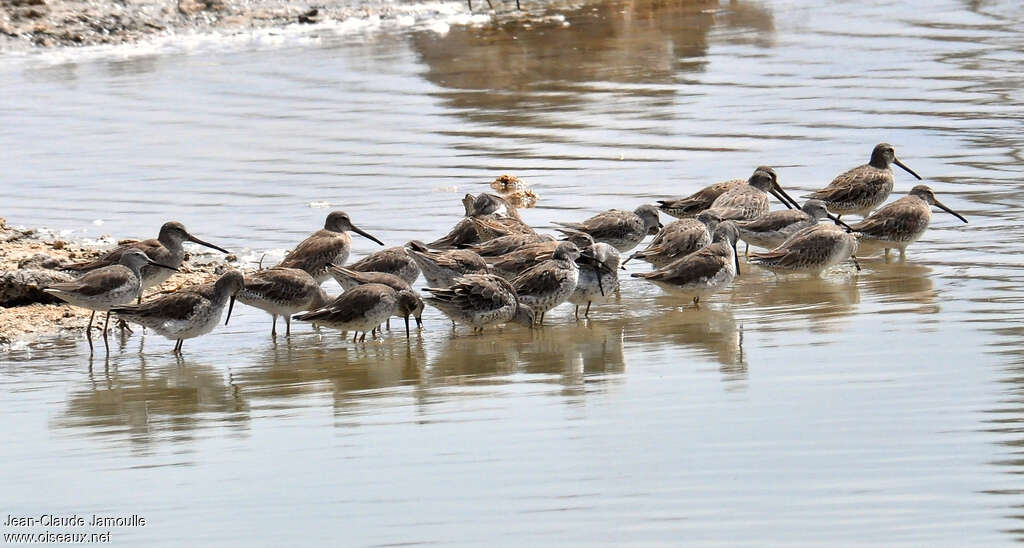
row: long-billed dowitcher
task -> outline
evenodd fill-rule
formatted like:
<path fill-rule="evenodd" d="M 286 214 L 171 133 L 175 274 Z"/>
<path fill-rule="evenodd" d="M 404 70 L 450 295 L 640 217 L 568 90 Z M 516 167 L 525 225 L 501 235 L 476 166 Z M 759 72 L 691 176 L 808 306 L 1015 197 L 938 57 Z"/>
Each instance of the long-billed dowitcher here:
<path fill-rule="evenodd" d="M 329 297 L 316 280 L 304 270 L 293 268 L 276 267 L 258 271 L 245 277 L 243 290 L 238 293 L 237 299 L 243 303 L 265 311 L 273 317 L 271 337 L 276 337 L 276 322 L 278 316 L 283 316 L 286 323 L 286 336 L 290 336 L 290 328 L 291 316 L 299 312 L 320 308 L 329 301 Z"/>
<path fill-rule="evenodd" d="M 724 193 L 713 202 L 709 210 L 722 220 L 753 220 L 768 213 L 770 205 L 768 196 L 769 192 L 789 208 L 793 207 L 787 200 L 791 200 L 778 183 L 775 171 L 771 167 L 761 166 L 756 169 L 747 181 L 747 185 L 741 185 Z"/>
<path fill-rule="evenodd" d="M 544 316 L 547 311 L 566 301 L 573 292 L 578 282 L 579 270 L 575 261 L 580 257 L 580 250 L 572 242 L 560 242 L 550 259 L 527 270 L 511 281 L 521 303 L 532 308 L 540 324 L 543 325 Z"/>
<path fill-rule="evenodd" d="M 695 218 L 682 218 L 668 224 L 645 249 L 637 252 L 630 256 L 624 263 L 634 259 L 646 261 L 656 268 L 662 267 L 710 244 L 712 233 L 720 220 L 713 212 L 703 211 Z"/>
<path fill-rule="evenodd" d="M 556 248 L 560 245 L 561 241 L 545 241 L 533 244 L 529 244 L 503 255 L 487 259 L 489 272 L 500 276 L 508 280 L 512 280 L 530 268 L 550 259 Z M 566 240 L 571 242 L 580 249 L 586 249 L 592 246 L 595 242 L 587 233 L 566 229 Z"/>
<path fill-rule="evenodd" d="M 410 290 L 396 291 L 392 288 L 382 284 L 370 283 L 352 288 L 321 308 L 307 313 L 294 316 L 294 319 L 312 322 L 342 331 L 354 331 L 353 342 L 357 342 L 357 337 L 362 333 L 361 341 L 365 341 L 367 331 L 373 333 L 376 339 L 375 329 L 393 315 L 403 315 L 405 320 L 407 339 L 409 335 L 409 317 L 417 307 L 418 297 Z"/>
<path fill-rule="evenodd" d="M 520 303 L 516 291 L 510 282 L 498 276 L 487 274 L 473 274 L 457 278 L 449 288 L 425 288 L 431 295 L 426 298 L 426 302 L 437 308 L 454 322 L 462 323 L 471 326 L 475 332 L 482 331 L 486 326 L 514 321 L 530 328 L 535 322 L 535 313 L 529 306 Z"/>
<path fill-rule="evenodd" d="M 645 204 L 632 211 L 614 209 L 602 212 L 582 222 L 555 222 L 554 224 L 571 229 L 587 233 L 597 242 L 603 242 L 611 245 L 621 252 L 625 252 L 634 248 L 648 235 L 656 234 L 662 227 L 657 210 L 654 206 Z M 561 229 L 555 229 L 561 232 L 566 232 Z"/>
<path fill-rule="evenodd" d="M 833 224 L 815 224 L 796 232 L 771 251 L 751 254 L 749 262 L 777 273 L 804 273 L 816 275 L 835 265 L 847 260 L 853 260 L 856 266 L 857 236 Z"/>
<path fill-rule="evenodd" d="M 465 215 L 448 234 L 424 245 L 430 248 L 442 250 L 468 246 L 506 235 L 524 233 L 529 234 L 535 231 L 522 221 L 514 207 L 501 197 L 485 193 L 477 196 L 467 193 L 463 199 Z"/>
<path fill-rule="evenodd" d="M 149 239 L 120 246 L 108 252 L 98 259 L 91 261 L 66 265 L 61 268 L 72 271 L 85 272 L 119 263 L 121 255 L 131 249 L 140 249 L 152 260 L 159 264 L 177 269 L 182 265 L 185 255 L 184 242 L 191 242 L 223 252 L 228 253 L 225 249 L 202 240 L 189 233 L 182 223 L 175 221 L 170 221 L 163 224 L 156 239 Z M 144 265 L 141 270 L 142 277 L 141 284 L 142 290 L 161 284 L 174 274 L 172 270 L 151 265 Z"/>
<path fill-rule="evenodd" d="M 342 211 L 334 211 L 328 215 L 323 229 L 317 231 L 296 246 L 277 266 L 302 269 L 311 275 L 318 283 L 322 283 L 329 278 L 328 267 L 333 264 L 342 266 L 348 258 L 351 248 L 351 238 L 347 232 L 353 231 L 379 244 L 384 245 L 380 240 L 357 227 L 353 225 L 348 214 Z"/>
<path fill-rule="evenodd" d="M 893 189 L 894 174 L 890 164 L 895 164 L 905 170 L 919 180 L 920 176 L 896 158 L 894 147 L 886 142 L 874 146 L 869 163 L 849 170 L 836 177 L 827 187 L 807 195 L 808 198 L 823 200 L 830 211 L 840 216 L 847 214 L 856 214 L 866 217 L 877 207 L 884 203 Z"/>
<path fill-rule="evenodd" d="M 229 270 L 213 283 L 204 284 L 191 288 L 183 289 L 152 299 L 142 304 L 112 308 L 111 311 L 129 322 L 144 326 L 169 339 L 177 341 L 173 352 L 180 355 L 184 340 L 201 336 L 212 331 L 218 323 L 225 305 L 229 305 L 225 326 L 229 321 L 236 296 L 244 287 L 244 276 L 236 270 Z"/>
<path fill-rule="evenodd" d="M 567 300 L 575 306 L 575 317 L 579 319 L 579 306 L 586 304 L 585 317 L 589 317 L 589 311 L 593 302 L 601 302 L 609 299 L 619 288 L 618 272 L 621 258 L 619 253 L 613 246 L 599 241 L 586 249 L 582 250 L 580 258 L 576 261 L 579 266 L 579 275 L 576 287 Z"/>
<path fill-rule="evenodd" d="M 861 245 L 884 248 L 887 257 L 890 249 L 899 249 L 901 258 L 905 258 L 906 247 L 919 239 L 928 227 L 931 219 L 931 206 L 935 206 L 953 215 L 965 223 L 969 222 L 963 216 L 939 202 L 931 188 L 925 185 L 916 185 L 907 196 L 899 199 L 881 208 L 859 223 L 855 224 L 850 228 L 861 234 Z"/>
<path fill-rule="evenodd" d="M 409 284 L 414 283 L 420 274 L 420 269 L 415 261 L 403 246 L 396 246 L 372 253 L 345 267 L 357 272 L 381 272 L 395 275 Z"/>
<path fill-rule="evenodd" d="M 465 249 L 460 249 L 444 251 L 430 251 L 419 241 L 410 241 L 406 247 L 411 257 L 415 260 L 421 271 L 428 286 L 441 288 L 450 286 L 454 279 L 467 274 L 481 273 L 487 273 L 487 264 L 480 256 L 473 252 Z"/>
<path fill-rule="evenodd" d="M 746 184 L 747 179 L 734 179 L 707 186 L 688 196 L 680 198 L 662 200 L 658 200 L 659 208 L 662 212 L 679 219 L 691 218 L 710 207 L 717 198 L 728 191 Z"/>
<path fill-rule="evenodd" d="M 715 228 L 712 243 L 696 251 L 661 268 L 648 272 L 631 274 L 632 276 L 645 279 L 672 293 L 680 293 L 693 298 L 693 304 L 698 306 L 701 298 L 712 294 L 729 285 L 740 272 L 739 259 L 736 250 L 736 242 L 738 238 L 738 231 L 733 221 L 724 221 Z"/>
<path fill-rule="evenodd" d="M 806 201 L 800 209 L 793 209 L 773 211 L 753 220 L 736 222 L 740 238 L 749 245 L 769 249 L 773 249 L 781 244 L 791 235 L 804 228 L 817 224 L 820 219 L 828 218 L 847 228 L 850 226 L 829 215 L 825 203 L 820 200 L 811 199 Z"/>
<path fill-rule="evenodd" d="M 514 251 L 528 245 L 547 241 L 554 242 L 555 238 L 549 235 L 520 233 L 507 235 L 484 242 L 467 246 L 464 248 L 470 250 L 485 258 L 491 258 L 500 256 Z"/>
<path fill-rule="evenodd" d="M 330 270 L 331 274 L 343 289 L 347 291 L 357 286 L 372 283 L 376 283 L 386 285 L 397 291 L 410 290 L 416 297 L 418 303 L 412 312 L 418 328 L 422 327 L 422 320 L 423 302 L 419 295 L 406 280 L 396 275 L 384 272 L 359 272 L 346 267 L 331 266 Z M 389 329 L 389 319 L 385 321 Z"/>
<path fill-rule="evenodd" d="M 162 264 L 152 260 L 140 248 L 130 248 L 122 251 L 119 255 L 117 264 L 98 268 L 90 271 L 74 281 L 56 284 L 43 290 L 73 305 L 92 310 L 86 333 L 91 352 L 92 348 L 91 328 L 96 311 L 107 311 L 103 332 L 105 346 L 110 347 L 107 338 L 107 329 L 111 308 L 130 303 L 138 298 L 142 290 L 142 268 L 147 265 L 173 272 L 178 269 L 174 266 Z"/>

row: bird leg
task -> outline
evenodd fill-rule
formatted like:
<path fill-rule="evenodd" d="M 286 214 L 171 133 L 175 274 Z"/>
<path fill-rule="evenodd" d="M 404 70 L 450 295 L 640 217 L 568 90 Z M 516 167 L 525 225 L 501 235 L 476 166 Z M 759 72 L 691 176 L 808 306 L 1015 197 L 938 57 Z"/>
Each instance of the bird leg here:
<path fill-rule="evenodd" d="M 358 332 L 354 332 L 354 334 L 352 342 L 355 343 L 357 342 L 358 336 Z"/>
<path fill-rule="evenodd" d="M 285 316 L 286 328 L 286 337 L 290 337 L 290 314 L 289 316 Z"/>
<path fill-rule="evenodd" d="M 693 299 L 693 303 L 696 309 L 700 309 L 700 301 L 699 303 L 700 298 L 699 296 L 695 296 Z"/>
<path fill-rule="evenodd" d="M 579 305 L 576 305 L 575 308 L 575 318 L 578 322 L 579 318 Z"/>
<path fill-rule="evenodd" d="M 86 332 L 89 345 L 90 349 L 90 356 L 93 352 L 93 345 L 92 340 L 91 329 L 93 321 L 95 315 L 95 311 L 92 311 L 89 322 Z"/>
<path fill-rule="evenodd" d="M 277 315 L 272 315 L 272 330 L 271 334 L 272 338 L 276 338 L 276 327 Z"/>
<path fill-rule="evenodd" d="M 589 313 L 592 302 L 593 301 L 588 301 L 584 316 L 585 318 L 589 318 Z"/>
<path fill-rule="evenodd" d="M 110 317 L 110 312 L 108 311 L 106 315 L 103 330 L 103 337 L 106 351 L 109 356 L 109 343 L 107 335 L 107 331 Z"/>
<path fill-rule="evenodd" d="M 361 343 L 364 343 L 366 339 L 366 332 L 363 332 L 361 337 L 360 340 Z"/>

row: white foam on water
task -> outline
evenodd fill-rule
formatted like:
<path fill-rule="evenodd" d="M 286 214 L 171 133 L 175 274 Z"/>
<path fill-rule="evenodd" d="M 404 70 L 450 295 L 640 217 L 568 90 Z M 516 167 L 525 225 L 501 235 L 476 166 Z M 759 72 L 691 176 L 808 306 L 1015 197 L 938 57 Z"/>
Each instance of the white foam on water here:
<path fill-rule="evenodd" d="M 100 45 L 83 47 L 35 48 L 24 50 L 0 50 L 0 69 L 6 65 L 35 64 L 53 65 L 94 60 L 115 60 L 168 54 L 191 55 L 213 52 L 223 52 L 309 46 L 320 44 L 326 39 L 373 34 L 378 32 L 420 30 L 446 34 L 453 25 L 485 25 L 493 21 L 493 13 L 470 13 L 464 2 L 441 1 L 412 4 L 391 4 L 387 6 L 387 13 L 348 17 L 344 19 L 328 19 L 312 24 L 298 24 L 252 29 L 186 31 L 161 33 L 131 44 Z"/>

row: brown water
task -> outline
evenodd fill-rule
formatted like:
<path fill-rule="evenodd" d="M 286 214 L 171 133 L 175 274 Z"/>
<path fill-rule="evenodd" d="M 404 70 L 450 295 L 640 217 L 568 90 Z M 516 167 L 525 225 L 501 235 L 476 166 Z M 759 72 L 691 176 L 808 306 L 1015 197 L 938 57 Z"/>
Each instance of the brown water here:
<path fill-rule="evenodd" d="M 794 195 L 822 186 L 842 170 L 864 162 L 875 142 L 887 141 L 970 225 L 939 212 L 904 264 L 867 259 L 860 274 L 841 268 L 820 279 L 784 279 L 748 267 L 733 289 L 712 298 L 699 312 L 635 279 L 625 279 L 620 302 L 595 308 L 590 322 L 575 322 L 567 306 L 550 313 L 545 329 L 453 334 L 441 316 L 428 308 L 425 330 L 408 342 L 396 332 L 365 347 L 299 327 L 292 339 L 269 339 L 269 316 L 240 306 L 228 327 L 187 343 L 183 360 L 169 355 L 173 343 L 150 335 L 116 342 L 110 360 L 90 363 L 85 341 L 65 337 L 10 349 L 0 368 L 2 510 L 8 513 L 140 514 L 145 528 L 113 528 L 114 543 L 280 545 L 311 544 L 783 544 L 988 545 L 1015 542 L 1022 536 L 1024 383 L 1022 152 L 1024 10 L 1015 2 L 921 2 L 744 2 L 684 4 L 641 1 L 532 6 L 526 15 L 436 32 L 427 24 L 349 32 L 335 28 L 292 29 L 275 40 L 198 46 L 7 56 L 1 68 L 4 109 L 0 110 L 0 213 L 12 223 L 69 230 L 74 237 L 152 235 L 163 220 L 178 219 L 206 239 L 256 257 L 274 257 L 323 223 L 325 201 L 389 244 L 439 235 L 458 219 L 462 192 L 479 192 L 499 172 L 519 174 L 541 196 L 540 207 L 522 213 L 536 227 L 676 195 L 771 164 Z M 904 194 L 915 182 L 901 171 L 895 193 Z M 355 257 L 374 248 L 357 238 Z"/>

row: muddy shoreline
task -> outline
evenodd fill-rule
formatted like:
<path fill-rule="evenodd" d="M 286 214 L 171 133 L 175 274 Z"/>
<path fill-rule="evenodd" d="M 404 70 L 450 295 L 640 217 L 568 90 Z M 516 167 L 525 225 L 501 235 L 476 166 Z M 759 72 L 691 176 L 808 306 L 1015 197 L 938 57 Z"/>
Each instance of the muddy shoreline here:
<path fill-rule="evenodd" d="M 44 48 L 132 43 L 152 37 L 190 32 L 237 32 L 255 29 L 345 20 L 354 17 L 376 17 L 387 19 L 397 16 L 396 5 L 362 6 L 356 7 L 348 3 L 328 0 L 312 3 L 275 0 L 125 0 L 104 2 L 92 0 L 0 0 L 0 50 L 37 47 Z"/>
<path fill-rule="evenodd" d="M 9 227 L 4 219 L 0 218 L 0 350 L 14 343 L 31 341 L 41 337 L 83 331 L 89 320 L 90 311 L 62 303 L 40 291 L 48 283 L 72 278 L 58 269 L 63 264 L 88 260 L 97 257 L 114 246 L 130 242 L 135 240 L 116 240 L 105 236 L 96 243 L 89 243 L 62 238 L 40 230 Z M 159 286 L 146 291 L 146 297 L 210 281 L 229 268 L 238 268 L 244 272 L 251 269 L 240 268 L 234 255 L 220 256 L 207 255 L 195 256 L 186 255 L 186 259 L 179 272 Z"/>

